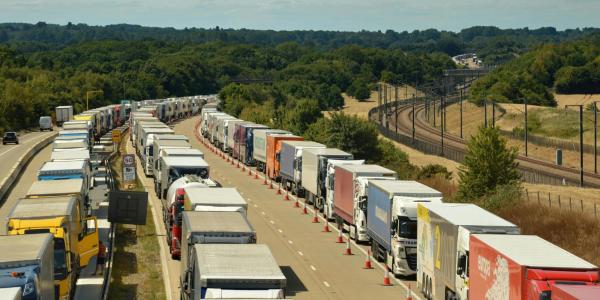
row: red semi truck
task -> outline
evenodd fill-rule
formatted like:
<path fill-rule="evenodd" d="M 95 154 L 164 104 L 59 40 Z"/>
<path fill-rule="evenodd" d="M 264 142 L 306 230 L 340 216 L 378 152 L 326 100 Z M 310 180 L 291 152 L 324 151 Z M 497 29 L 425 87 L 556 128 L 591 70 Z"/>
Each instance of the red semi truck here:
<path fill-rule="evenodd" d="M 460 260 L 457 274 L 469 269 L 469 299 L 520 300 L 532 299 L 539 300 L 572 299 L 600 299 L 600 291 L 596 284 L 599 278 L 598 267 L 537 236 L 527 235 L 474 234 L 470 236 L 470 252 L 467 265 L 462 265 Z M 562 296 L 572 292 L 573 286 L 586 290 L 586 298 Z"/>

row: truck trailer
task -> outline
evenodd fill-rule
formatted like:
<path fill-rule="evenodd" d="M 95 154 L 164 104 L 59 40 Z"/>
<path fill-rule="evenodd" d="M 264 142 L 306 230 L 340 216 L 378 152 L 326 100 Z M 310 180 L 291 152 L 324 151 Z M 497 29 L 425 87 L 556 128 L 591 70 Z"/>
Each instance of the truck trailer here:
<path fill-rule="evenodd" d="M 266 129 L 264 130 L 255 130 L 253 136 L 253 144 L 252 157 L 257 169 L 262 172 L 266 172 L 267 154 L 267 140 L 268 136 L 273 135 L 286 136 L 294 136 L 289 132 L 284 130 L 274 129 Z"/>
<path fill-rule="evenodd" d="M 235 211 L 240 212 L 246 215 L 248 207 L 247 203 L 243 197 L 239 193 L 236 188 L 210 188 L 212 189 L 193 187 L 186 187 L 184 190 L 184 211 Z"/>
<path fill-rule="evenodd" d="M 280 174 L 280 157 L 281 153 L 282 143 L 286 141 L 303 141 L 304 138 L 297 136 L 289 134 L 273 134 L 271 135 L 267 135 L 266 150 L 266 174 L 269 178 L 274 179 L 278 182 L 281 180 Z"/>
<path fill-rule="evenodd" d="M 246 165 L 250 166 L 253 165 L 253 148 L 254 132 L 256 131 L 269 129 L 266 125 L 256 124 L 250 124 L 248 125 L 242 124 L 239 133 L 239 160 Z"/>
<path fill-rule="evenodd" d="M 40 234 L 31 234 L 24 236 L 0 236 L 0 272 L 1 276 L 0 283 L 0 290 L 8 291 L 8 288 L 15 288 L 19 293 L 13 293 L 18 298 L 9 298 L 9 294 L 0 294 L 0 299 L 48 300 L 55 300 L 54 275 L 55 270 L 54 265 L 54 245 L 53 236 L 48 233 L 42 233 Z"/>
<path fill-rule="evenodd" d="M 59 127 L 65 122 L 70 121 L 73 119 L 73 107 L 71 106 L 57 106 L 55 109 L 55 118 L 56 122 Z"/>
<path fill-rule="evenodd" d="M 181 279 L 181 298 L 197 300 L 202 299 L 285 299 L 286 278 L 281 271 L 270 250 L 266 245 L 256 244 L 197 244 L 190 248 L 190 258 L 186 266 L 182 266 L 183 272 Z"/>
<path fill-rule="evenodd" d="M 359 242 L 369 242 L 366 226 L 367 226 L 368 180 L 374 180 L 378 179 L 387 180 L 395 180 L 397 174 L 393 171 L 378 165 L 365 164 L 367 165 L 340 165 L 335 168 L 334 197 L 334 205 L 333 209 L 334 215 L 338 228 L 342 228 L 348 232 L 350 237 Z"/>
<path fill-rule="evenodd" d="M 445 203 L 419 203 L 417 210 L 418 221 L 417 226 L 417 235 L 418 239 L 417 248 L 418 254 L 417 258 L 418 262 L 417 285 L 426 297 L 434 300 L 451 299 L 468 299 L 468 288 L 474 286 L 469 281 L 469 273 L 459 276 L 459 261 L 470 255 L 471 249 L 469 243 L 471 234 L 505 234 L 517 235 L 521 232 L 517 226 L 473 204 Z"/>
<path fill-rule="evenodd" d="M 570 299 L 600 299 L 600 287 L 597 283 L 599 279 L 598 268 L 594 265 L 545 240 L 537 236 L 526 235 L 480 234 L 471 234 L 468 244 L 469 251 L 458 257 L 458 267 L 456 275 L 457 280 L 468 280 L 469 284 L 464 288 L 468 290 L 468 299 L 545 300 Z"/>
<path fill-rule="evenodd" d="M 302 188 L 302 179 L 301 175 L 302 171 L 302 153 L 303 149 L 326 148 L 325 145 L 311 141 L 283 141 L 281 144 L 281 149 L 279 157 L 280 170 L 279 173 L 281 178 L 282 184 L 286 190 L 289 190 L 300 197 L 304 197 L 304 191 Z"/>
<path fill-rule="evenodd" d="M 327 175 L 327 163 L 329 159 L 344 160 L 349 160 L 353 159 L 352 154 L 343 151 L 336 148 L 312 148 L 302 150 L 302 163 L 301 167 L 302 171 L 302 186 L 306 191 L 306 201 L 310 203 L 314 203 L 319 210 L 323 209 L 325 205 L 324 201 L 326 194 L 325 180 Z"/>
<path fill-rule="evenodd" d="M 335 174 L 335 170 L 336 166 L 345 165 L 363 165 L 365 161 L 363 160 L 358 160 L 344 159 L 340 160 L 332 159 L 327 160 L 327 169 L 325 177 L 325 191 L 324 195 L 322 199 L 318 199 L 318 202 L 324 203 L 323 213 L 324 217 L 328 220 L 332 220 L 334 217 L 334 209 L 335 181 L 336 179 Z"/>

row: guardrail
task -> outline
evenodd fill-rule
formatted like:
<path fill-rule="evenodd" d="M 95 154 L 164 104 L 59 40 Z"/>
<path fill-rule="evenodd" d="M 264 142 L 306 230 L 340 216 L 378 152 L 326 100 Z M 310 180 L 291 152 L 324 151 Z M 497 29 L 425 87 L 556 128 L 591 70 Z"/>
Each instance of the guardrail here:
<path fill-rule="evenodd" d="M 6 194 L 8 193 L 21 173 L 23 169 L 29 162 L 35 154 L 52 142 L 57 133 L 53 133 L 39 142 L 19 158 L 14 166 L 7 172 L 8 174 L 0 183 L 0 204 L 4 204 Z"/>

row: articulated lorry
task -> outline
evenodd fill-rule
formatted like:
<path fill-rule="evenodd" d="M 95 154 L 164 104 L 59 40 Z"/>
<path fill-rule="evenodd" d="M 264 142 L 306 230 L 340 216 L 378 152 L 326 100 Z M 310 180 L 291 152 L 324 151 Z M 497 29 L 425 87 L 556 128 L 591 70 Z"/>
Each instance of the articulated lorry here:
<path fill-rule="evenodd" d="M 450 299 L 468 299 L 468 289 L 474 286 L 470 281 L 470 272 L 461 273 L 460 268 L 471 254 L 472 250 L 469 242 L 472 234 L 494 234 L 517 235 L 521 232 L 517 226 L 473 204 L 445 203 L 419 203 L 417 210 L 418 221 L 417 228 L 418 241 L 417 245 L 418 257 L 417 286 L 427 298 L 435 300 Z M 543 255 L 541 252 L 535 255 Z"/>
<path fill-rule="evenodd" d="M 177 256 L 181 255 L 181 261 L 182 265 L 187 265 L 190 247 L 196 244 L 247 244 L 256 243 L 256 233 L 244 215 L 237 212 L 209 212 L 187 211 L 182 213 L 182 231 L 179 237 L 176 250 Z M 180 248 L 178 242 L 181 241 Z"/>
<path fill-rule="evenodd" d="M 178 179 L 186 175 L 195 175 L 203 179 L 208 179 L 210 168 L 208 163 L 203 159 L 199 157 L 186 157 L 181 156 L 177 157 L 161 157 L 158 164 L 160 175 L 160 179 L 155 180 L 156 190 L 162 199 L 165 199 L 167 195 L 167 191 L 171 184 Z"/>
<path fill-rule="evenodd" d="M 367 234 L 371 241 L 371 248 L 373 256 L 379 261 L 383 261 L 393 274 L 397 275 L 408 276 L 416 274 L 417 268 L 417 205 L 425 203 L 442 203 L 442 193 L 415 181 L 370 180 L 368 188 L 367 215 Z"/>
<path fill-rule="evenodd" d="M 324 217 L 328 220 L 332 220 L 334 217 L 334 211 L 335 179 L 336 181 L 335 172 L 335 167 L 342 165 L 363 165 L 365 161 L 363 160 L 344 160 L 329 159 L 327 162 L 327 171 L 325 177 L 325 191 L 323 199 L 320 199 L 320 202 L 324 203 L 323 213 Z"/>
<path fill-rule="evenodd" d="M 281 179 L 280 174 L 280 163 L 281 155 L 282 143 L 286 141 L 303 141 L 305 138 L 289 134 L 279 135 L 281 134 L 271 134 L 267 135 L 266 148 L 266 175 L 271 179 L 275 179 L 278 183 Z"/>
<path fill-rule="evenodd" d="M 237 125 L 246 124 L 252 124 L 252 122 L 241 120 L 237 120 L 229 121 L 227 127 L 226 144 L 225 142 L 223 150 L 227 153 L 233 156 L 235 147 L 236 145 L 237 138 L 236 137 L 236 130 L 240 127 Z M 237 158 L 237 155 L 236 157 L 233 158 Z"/>
<path fill-rule="evenodd" d="M 292 193 L 302 197 L 304 196 L 304 191 L 302 187 L 302 153 L 303 149 L 307 149 L 326 148 L 326 146 L 322 144 L 310 141 L 290 140 L 292 141 L 283 141 L 281 144 L 281 150 L 279 156 L 279 161 L 280 169 L 279 174 L 281 178 L 282 184 L 286 190 L 292 191 Z"/>
<path fill-rule="evenodd" d="M 55 116 L 56 122 L 59 127 L 65 122 L 70 121 L 73 119 L 73 107 L 71 106 L 57 106 L 55 109 Z"/>
<path fill-rule="evenodd" d="M 181 277 L 181 299 L 191 299 L 195 300 L 204 299 L 285 299 L 286 278 L 279 267 L 267 245 L 255 244 L 197 244 L 191 247 L 187 265 L 182 265 L 183 273 Z"/>
<path fill-rule="evenodd" d="M 59 298 L 55 295 L 54 282 L 54 246 L 53 237 L 50 233 L 30 234 L 24 236 L 0 236 L 0 279 L 0 290 L 6 291 L 10 288 L 16 288 L 18 293 L 13 293 L 15 298 L 8 298 L 9 294 L 4 294 L 0 293 L 0 299 L 46 300 L 53 300 Z"/>
<path fill-rule="evenodd" d="M 239 156 L 238 160 L 245 164 L 249 166 L 253 165 L 253 151 L 254 133 L 259 131 L 268 129 L 268 127 L 264 125 L 256 124 L 252 124 L 250 125 L 241 125 L 239 136 L 240 137 L 239 144 Z"/>
<path fill-rule="evenodd" d="M 170 246 L 170 252 L 173 258 L 178 258 L 180 253 L 179 251 L 180 247 L 182 220 L 182 213 L 184 210 L 184 202 L 185 188 L 209 188 L 218 187 L 218 184 L 210 179 L 203 179 L 194 175 L 187 175 L 178 179 L 171 184 L 167 193 L 167 198 L 163 200 L 162 204 L 163 208 L 163 220 L 167 234 L 167 242 Z"/>
<path fill-rule="evenodd" d="M 472 234 L 468 240 L 469 251 L 459 256 L 457 262 L 457 271 L 454 275 L 458 281 L 467 280 L 468 299 L 545 300 L 570 299 L 600 299 L 600 291 L 598 267 L 537 236 L 522 235 Z"/>
<path fill-rule="evenodd" d="M 378 165 L 368 165 L 340 165 L 335 168 L 334 197 L 334 205 L 333 209 L 334 215 L 338 228 L 342 228 L 348 232 L 350 237 L 359 242 L 366 242 L 370 241 L 367 231 L 367 218 L 368 186 L 369 180 L 395 180 L 397 174 L 393 171 Z"/>
<path fill-rule="evenodd" d="M 145 148 L 145 160 L 143 163 L 144 171 L 147 176 L 153 176 L 154 163 L 155 159 L 158 159 L 160 152 L 164 149 L 168 148 L 172 148 L 191 149 L 191 144 L 184 140 L 154 140 L 152 144 L 147 145 Z M 148 144 L 150 141 L 148 139 Z"/>
<path fill-rule="evenodd" d="M 23 235 L 43 233 L 52 233 L 54 237 L 54 283 L 60 299 L 69 299 L 73 297 L 76 285 L 76 281 L 81 269 L 87 265 L 90 259 L 98 253 L 98 232 L 97 221 L 95 217 L 84 218 L 81 213 L 78 197 L 59 197 L 27 199 L 19 199 L 8 216 L 7 229 L 9 235 Z"/>
<path fill-rule="evenodd" d="M 302 150 L 302 186 L 306 192 L 306 201 L 309 203 L 314 203 L 319 210 L 323 210 L 325 206 L 326 189 L 326 185 L 325 181 L 327 176 L 328 159 L 343 160 L 350 160 L 354 158 L 351 154 L 335 148 L 311 148 Z"/>

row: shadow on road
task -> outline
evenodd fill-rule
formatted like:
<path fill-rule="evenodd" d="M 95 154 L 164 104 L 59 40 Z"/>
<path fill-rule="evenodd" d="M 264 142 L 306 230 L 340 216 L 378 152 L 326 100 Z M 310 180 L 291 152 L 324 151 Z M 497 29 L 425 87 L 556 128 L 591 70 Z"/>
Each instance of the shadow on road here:
<path fill-rule="evenodd" d="M 294 296 L 299 292 L 305 292 L 307 291 L 306 287 L 290 266 L 281 266 L 282 273 L 284 274 L 287 280 L 286 296 Z"/>

